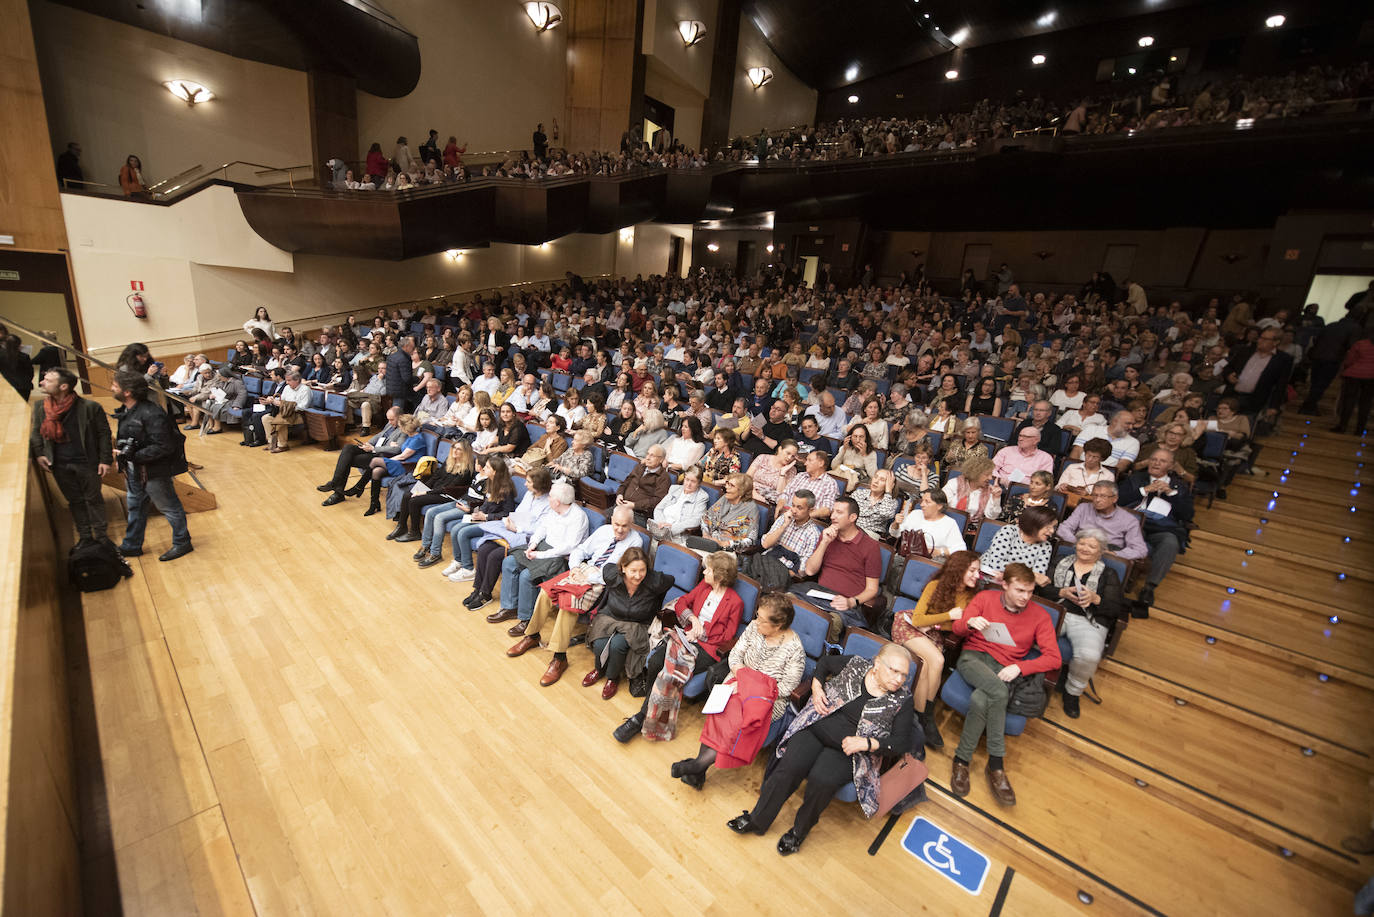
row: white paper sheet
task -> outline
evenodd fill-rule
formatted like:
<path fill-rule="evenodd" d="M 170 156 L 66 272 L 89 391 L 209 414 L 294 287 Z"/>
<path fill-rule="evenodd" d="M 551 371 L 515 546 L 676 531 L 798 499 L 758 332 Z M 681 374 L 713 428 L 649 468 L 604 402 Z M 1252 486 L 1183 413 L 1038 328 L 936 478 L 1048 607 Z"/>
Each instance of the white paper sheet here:
<path fill-rule="evenodd" d="M 1000 622 L 991 622 L 981 632 L 982 637 L 992 643 L 1005 646 L 1016 646 L 1015 641 L 1006 625 Z"/>
<path fill-rule="evenodd" d="M 722 712 L 725 708 L 730 697 L 735 691 L 735 683 L 723 683 L 715 686 L 703 707 L 703 714 L 707 715 Z"/>

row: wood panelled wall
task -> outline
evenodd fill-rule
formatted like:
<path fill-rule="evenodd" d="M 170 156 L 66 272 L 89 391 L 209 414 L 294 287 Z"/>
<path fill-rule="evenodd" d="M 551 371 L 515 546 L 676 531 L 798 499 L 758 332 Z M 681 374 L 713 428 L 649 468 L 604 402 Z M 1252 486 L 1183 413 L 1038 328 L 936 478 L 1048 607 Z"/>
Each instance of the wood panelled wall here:
<path fill-rule="evenodd" d="M 24 0 L 0 0 L 0 88 L 0 176 L 0 233 L 14 235 L 17 248 L 52 251 L 68 247 L 53 159 L 48 154 L 49 133 L 28 5 Z"/>
<path fill-rule="evenodd" d="M 639 50 L 643 18 L 643 0 L 573 0 L 569 16 L 567 106 L 569 125 L 562 145 L 571 150 L 618 150 L 623 132 L 632 124 L 638 127 L 642 121 L 645 64 Z"/>

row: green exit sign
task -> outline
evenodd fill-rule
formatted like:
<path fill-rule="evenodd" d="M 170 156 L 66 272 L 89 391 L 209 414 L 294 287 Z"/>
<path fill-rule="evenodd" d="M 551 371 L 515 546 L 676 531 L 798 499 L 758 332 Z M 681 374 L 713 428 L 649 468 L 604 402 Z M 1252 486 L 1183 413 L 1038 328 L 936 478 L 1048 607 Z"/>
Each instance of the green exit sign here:
<path fill-rule="evenodd" d="M 20 280 L 20 275 L 18 271 L 8 270 L 0 270 L 0 280 L 7 281 L 14 281 L 16 282 Z"/>

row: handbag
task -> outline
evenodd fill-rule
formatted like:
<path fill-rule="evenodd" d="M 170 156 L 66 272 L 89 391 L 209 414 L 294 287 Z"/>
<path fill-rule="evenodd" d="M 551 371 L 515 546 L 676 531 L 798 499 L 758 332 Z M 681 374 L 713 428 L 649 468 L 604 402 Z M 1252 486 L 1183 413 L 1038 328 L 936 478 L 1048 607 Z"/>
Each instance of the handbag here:
<path fill-rule="evenodd" d="M 931 546 L 927 540 L 924 532 L 917 530 L 907 530 L 902 532 L 899 544 L 899 554 L 905 557 L 916 557 L 929 558 L 931 554 Z"/>
<path fill-rule="evenodd" d="M 879 776 L 878 806 L 875 817 L 880 817 L 890 814 L 899 815 L 925 798 L 923 783 L 930 773 L 925 764 L 909 752 Z"/>
<path fill-rule="evenodd" d="M 1031 718 L 1042 716 L 1048 704 L 1048 694 L 1045 687 L 1044 673 L 1018 676 L 1010 685 L 1006 713 Z"/>

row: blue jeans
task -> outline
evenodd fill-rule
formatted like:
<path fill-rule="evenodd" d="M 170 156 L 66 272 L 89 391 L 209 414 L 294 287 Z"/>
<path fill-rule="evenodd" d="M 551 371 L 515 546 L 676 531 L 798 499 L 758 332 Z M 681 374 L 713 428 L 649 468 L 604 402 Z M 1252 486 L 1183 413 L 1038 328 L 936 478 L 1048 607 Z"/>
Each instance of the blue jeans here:
<path fill-rule="evenodd" d="M 472 570 L 474 566 L 473 544 L 487 533 L 478 523 L 469 523 L 457 526 L 453 531 L 451 537 L 454 558 L 466 569 Z"/>
<path fill-rule="evenodd" d="M 171 527 L 173 536 L 172 548 L 181 548 L 191 543 L 184 509 L 176 493 L 172 479 L 167 477 L 151 478 L 145 482 L 137 479 L 137 475 L 128 476 L 126 504 L 128 511 L 128 523 L 121 548 L 142 549 L 147 521 L 149 503 L 165 516 Z"/>
<path fill-rule="evenodd" d="M 431 506 L 425 509 L 421 540 L 423 545 L 431 554 L 441 556 L 443 543 L 449 525 L 457 522 L 465 513 L 451 501 Z"/>
<path fill-rule="evenodd" d="M 527 621 L 532 617 L 534 604 L 538 591 L 538 585 L 527 569 L 520 566 L 517 560 L 518 554 L 512 553 L 502 561 L 502 583 L 500 601 L 503 610 L 517 610 L 518 620 Z"/>

